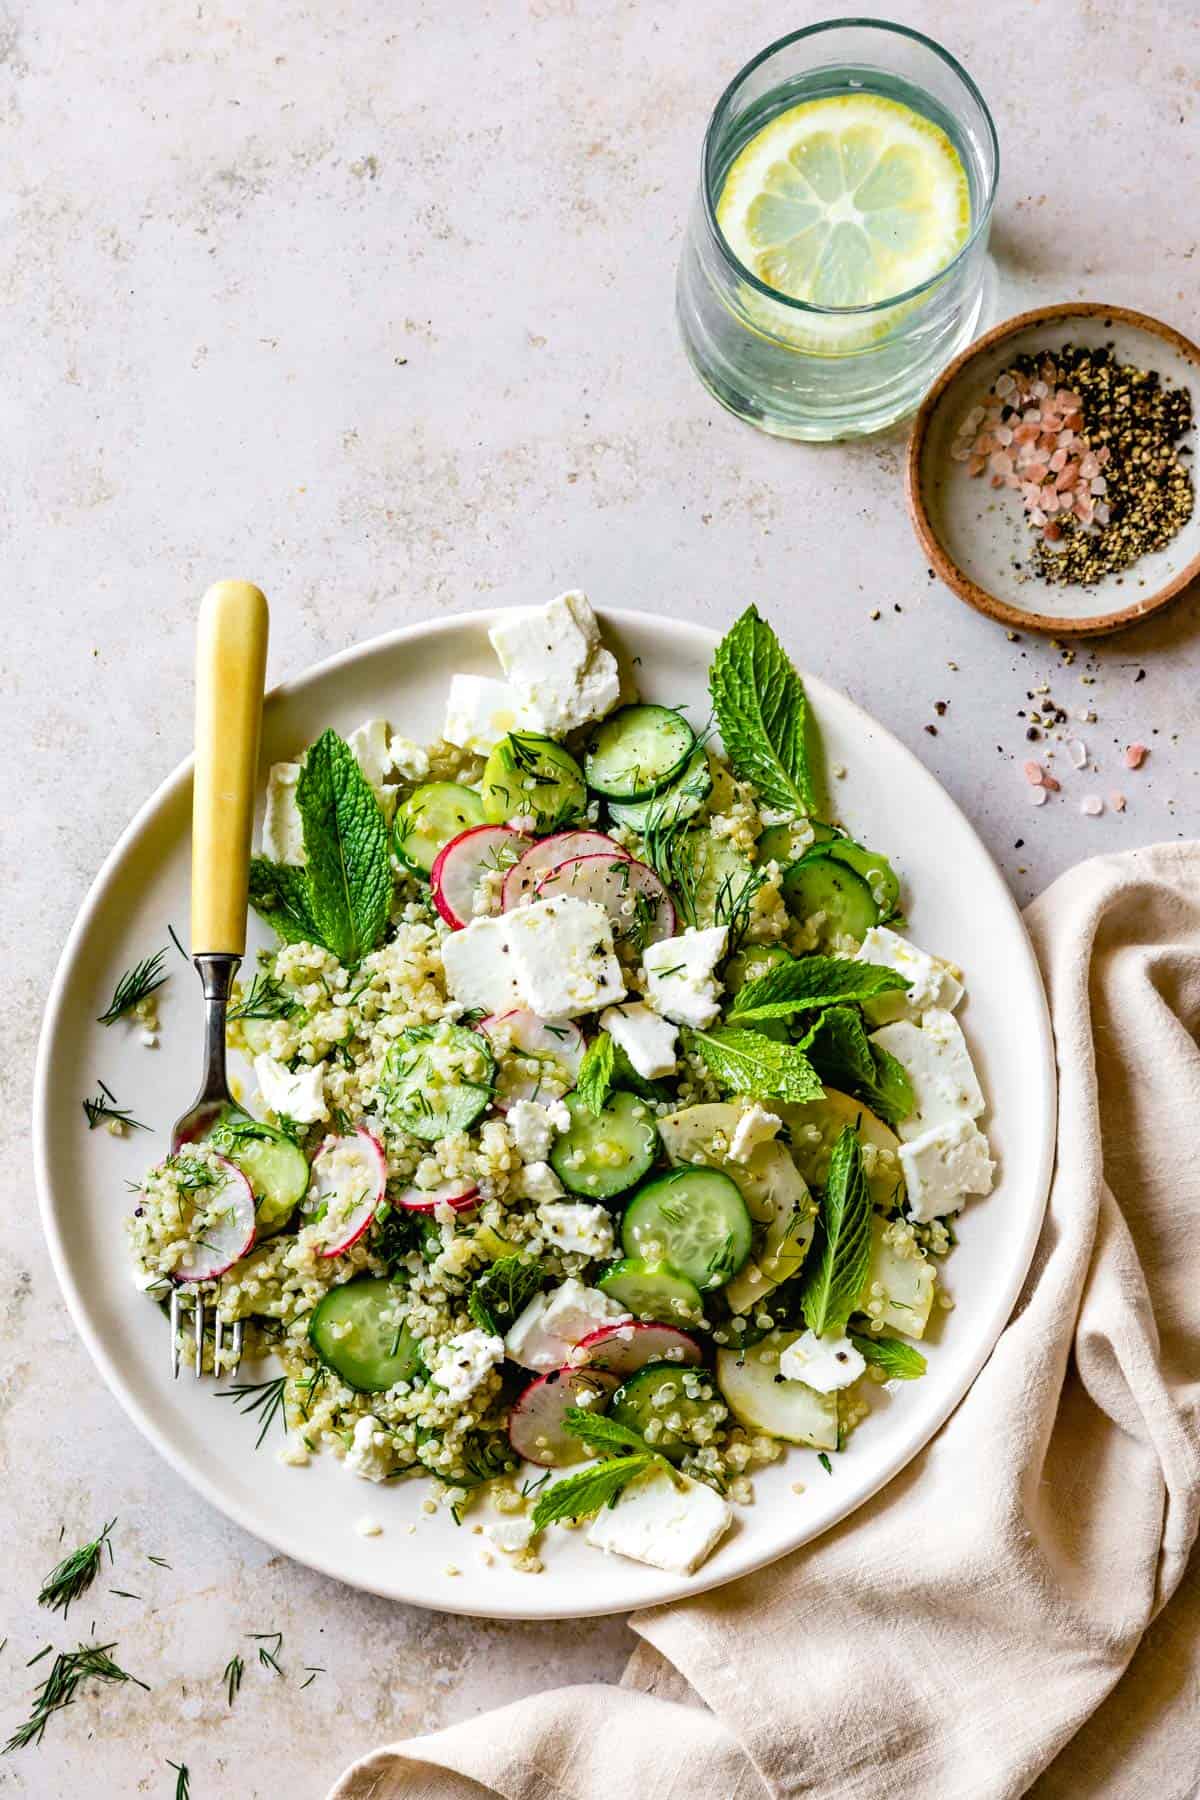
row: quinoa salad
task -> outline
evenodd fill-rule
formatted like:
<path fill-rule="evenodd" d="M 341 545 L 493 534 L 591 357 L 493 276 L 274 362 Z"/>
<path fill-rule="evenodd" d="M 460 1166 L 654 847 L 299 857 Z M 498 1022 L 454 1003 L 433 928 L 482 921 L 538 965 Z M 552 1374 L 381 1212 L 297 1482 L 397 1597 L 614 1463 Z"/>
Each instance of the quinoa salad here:
<path fill-rule="evenodd" d="M 899 875 L 823 804 L 809 760 L 814 728 L 802 684 L 769 624 L 749 607 L 714 652 L 709 721 L 633 694 L 584 595 L 573 592 L 495 623 L 496 676 L 451 675 L 441 740 L 424 747 L 374 718 L 343 739 L 331 729 L 271 771 L 249 899 L 278 941 L 243 970 L 229 1014 L 229 1044 L 246 1065 L 233 1105 L 208 1133 L 147 1171 L 127 1222 L 136 1280 L 155 1303 L 202 1301 L 210 1321 L 243 1322 L 247 1355 L 263 1359 L 286 1464 L 332 1455 L 368 1484 L 426 1479 L 424 1506 L 464 1521 L 486 1494 L 487 1538 L 518 1569 L 534 1573 L 553 1530 L 581 1524 L 592 1546 L 679 1573 L 697 1569 L 753 1497 L 752 1472 L 800 1446 L 827 1464 L 869 1416 L 871 1389 L 920 1379 L 957 1212 L 993 1186 L 981 1090 L 958 1019 L 962 972 L 907 937 Z"/>

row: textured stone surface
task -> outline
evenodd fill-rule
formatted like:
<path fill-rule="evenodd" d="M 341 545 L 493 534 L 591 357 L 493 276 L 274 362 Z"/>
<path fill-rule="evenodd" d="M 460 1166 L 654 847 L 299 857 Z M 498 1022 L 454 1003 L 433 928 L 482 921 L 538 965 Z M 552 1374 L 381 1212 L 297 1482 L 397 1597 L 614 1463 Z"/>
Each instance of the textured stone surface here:
<path fill-rule="evenodd" d="M 14 2 L 0 19 L 0 104 L 6 171 L 0 293 L 7 396 L 0 465 L 6 572 L 0 669 L 6 768 L 2 1105 L 6 1188 L 0 1274 L 0 1478 L 4 1485 L 2 1728 L 16 1724 L 36 1675 L 25 1659 L 96 1625 L 154 1691 L 108 1691 L 53 1722 L 42 1747 L 0 1761 L 0 1793 L 169 1794 L 168 1756 L 191 1765 L 193 1797 L 318 1795 L 343 1759 L 381 1736 L 423 1729 L 560 1680 L 617 1676 L 628 1639 L 619 1621 L 525 1628 L 422 1615 L 351 1593 L 270 1555 L 187 1491 L 117 1412 L 68 1324 L 36 1227 L 25 1126 L 37 1016 L 61 943 L 90 876 L 131 812 L 188 748 L 192 625 L 197 594 L 217 574 L 250 574 L 273 599 L 273 677 L 400 622 L 583 586 L 600 602 L 722 622 L 752 597 L 783 622 L 800 657 L 875 713 L 933 767 L 974 819 L 1023 899 L 1082 854 L 1196 832 L 1200 610 L 1195 599 L 1061 667 L 1055 648 L 1007 638 L 929 579 L 905 524 L 901 433 L 867 446 L 802 449 L 763 439 L 715 409 L 687 371 L 673 336 L 672 276 L 707 110 L 741 59 L 807 14 L 773 2 L 547 0 L 497 5 L 264 0 L 244 8 Z M 1179 203 L 1197 181 L 1197 15 L 1186 6 L 1140 9 L 1102 0 L 1053 8 L 1052 82 L 1042 76 L 1047 5 L 998 0 L 973 10 L 915 3 L 905 17 L 950 41 L 995 106 L 1004 154 L 993 314 L 1075 295 L 1133 304 L 1195 331 L 1195 220 Z M 1104 765 L 1035 812 L 1022 781 L 1026 693 L 1051 677 L 1055 696 L 1099 714 L 1078 732 Z M 114 1512 L 119 1562 L 65 1626 L 34 1607 L 38 1575 Z M 282 1630 L 286 1683 L 254 1664 L 246 1632 Z M 1079 799 L 1118 786 L 1130 797 L 1125 816 L 1081 817 Z M 243 1692 L 229 1712 L 219 1671 L 235 1648 L 250 1656 Z M 1153 750 L 1140 774 L 1119 770 L 1119 748 L 1137 738 Z M 327 1670 L 301 1693 L 304 1665 Z"/>

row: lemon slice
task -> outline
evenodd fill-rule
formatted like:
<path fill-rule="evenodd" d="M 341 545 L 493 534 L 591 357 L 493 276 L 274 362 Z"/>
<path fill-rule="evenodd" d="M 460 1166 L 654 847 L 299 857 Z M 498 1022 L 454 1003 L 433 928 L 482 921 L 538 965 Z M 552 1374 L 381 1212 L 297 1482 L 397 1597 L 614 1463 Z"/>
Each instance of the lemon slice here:
<path fill-rule="evenodd" d="M 903 103 L 863 92 L 800 102 L 779 115 L 753 137 L 731 165 L 717 205 L 717 222 L 731 249 L 747 269 L 777 293 L 824 308 L 874 307 L 932 278 L 950 262 L 970 234 L 969 182 L 959 154 L 946 133 Z"/>

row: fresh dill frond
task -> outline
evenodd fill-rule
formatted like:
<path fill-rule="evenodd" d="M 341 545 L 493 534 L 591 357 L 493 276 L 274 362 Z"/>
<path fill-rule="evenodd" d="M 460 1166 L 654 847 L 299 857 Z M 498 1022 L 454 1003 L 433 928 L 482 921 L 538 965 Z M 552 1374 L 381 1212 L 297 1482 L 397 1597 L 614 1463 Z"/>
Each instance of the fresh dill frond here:
<path fill-rule="evenodd" d="M 262 971 L 254 977 L 238 1002 L 228 1008 L 227 1020 L 269 1020 L 290 1018 L 299 1009 L 296 1001 L 287 992 L 279 981 L 268 972 Z"/>
<path fill-rule="evenodd" d="M 95 1539 L 81 1546 L 57 1564 L 43 1582 L 37 1604 L 49 1607 L 52 1611 L 60 1610 L 66 1618 L 70 1604 L 90 1587 L 98 1574 L 106 1546 L 111 1564 L 113 1556 L 110 1534 L 116 1522 L 115 1518 L 106 1524 Z"/>
<path fill-rule="evenodd" d="M 227 1390 L 216 1390 L 217 1397 L 231 1398 L 239 1410 L 250 1415 L 259 1414 L 260 1428 L 255 1447 L 260 1448 L 277 1414 L 286 1432 L 286 1416 L 284 1405 L 287 1376 L 281 1376 L 258 1383 L 237 1383 Z"/>
<path fill-rule="evenodd" d="M 164 1559 L 156 1555 L 148 1555 L 147 1561 L 160 1567 L 170 1570 L 173 1566 Z"/>
<path fill-rule="evenodd" d="M 306 1665 L 305 1668 L 307 1679 L 300 1684 L 301 1691 L 311 1685 L 315 1680 L 319 1674 L 327 1672 L 325 1668 L 321 1666 L 310 1666 Z"/>
<path fill-rule="evenodd" d="M 98 1022 L 108 1026 L 137 1006 L 168 979 L 162 967 L 166 951 L 160 950 L 125 972 L 118 982 L 112 1000 L 105 1012 L 98 1016 Z"/>
<path fill-rule="evenodd" d="M 281 1632 L 248 1634 L 252 1641 L 258 1643 L 258 1658 L 261 1665 L 270 1669 L 281 1678 L 286 1678 L 277 1658 L 281 1651 L 283 1638 Z"/>
<path fill-rule="evenodd" d="M 71 1704 L 81 1683 L 90 1679 L 119 1684 L 131 1682 L 149 1692 L 149 1685 L 117 1665 L 110 1654 L 116 1647 L 115 1641 L 102 1645 L 79 1645 L 75 1650 L 61 1652 L 57 1655 L 49 1673 L 35 1695 L 29 1718 L 11 1735 L 4 1747 L 5 1754 L 41 1741 L 51 1717 L 58 1711 Z"/>
<path fill-rule="evenodd" d="M 187 962 L 192 961 L 187 952 L 184 948 L 172 924 L 168 922 L 167 929 L 173 943 L 181 956 Z"/>
<path fill-rule="evenodd" d="M 244 1674 L 244 1661 L 240 1655 L 236 1653 L 231 1658 L 224 1669 L 222 1678 L 226 1688 L 229 1706 L 232 1707 L 233 1701 L 241 1686 Z"/>
<path fill-rule="evenodd" d="M 88 1123 L 89 1130 L 94 1130 L 99 1125 L 108 1121 L 114 1121 L 131 1130 L 148 1130 L 147 1126 L 133 1116 L 131 1112 L 119 1106 L 115 1097 L 103 1081 L 98 1079 L 97 1084 L 100 1091 L 94 1098 L 85 1098 L 82 1103 Z"/>
<path fill-rule="evenodd" d="M 175 1793 L 175 1800 L 190 1800 L 190 1776 L 188 1766 L 184 1763 L 177 1763 L 167 1758 L 167 1766 L 177 1771 L 177 1779 Z"/>

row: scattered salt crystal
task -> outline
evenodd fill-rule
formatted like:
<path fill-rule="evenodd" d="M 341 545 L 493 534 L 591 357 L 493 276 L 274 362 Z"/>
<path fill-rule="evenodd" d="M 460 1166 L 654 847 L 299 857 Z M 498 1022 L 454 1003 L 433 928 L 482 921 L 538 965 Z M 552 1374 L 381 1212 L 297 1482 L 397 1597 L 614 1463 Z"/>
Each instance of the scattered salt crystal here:
<path fill-rule="evenodd" d="M 1110 510 L 1107 504 L 1100 502 L 1095 507 L 1093 511 L 1093 516 L 1094 520 L 1097 525 L 1104 525 L 1108 523 L 1110 518 Z"/>
<path fill-rule="evenodd" d="M 1109 802 L 1115 812 L 1124 812 L 1126 808 L 1126 798 L 1123 793 L 1115 790 L 1110 793 Z"/>
<path fill-rule="evenodd" d="M 1044 772 L 1040 764 L 1035 761 L 1026 761 L 1023 766 L 1023 770 L 1026 780 L 1033 786 L 1039 786 L 1043 783 Z"/>
<path fill-rule="evenodd" d="M 983 421 L 985 416 L 984 407 L 977 406 L 968 413 L 965 422 L 966 427 L 974 432 Z"/>
<path fill-rule="evenodd" d="M 997 444 L 1006 449 L 1013 443 L 1013 432 L 1011 428 L 1001 425 L 996 428 L 994 434 Z"/>
<path fill-rule="evenodd" d="M 1089 708 L 1085 706 L 1081 706 L 1073 709 L 1073 716 L 1078 720 L 1082 722 L 1090 722 L 1092 716 Z"/>
<path fill-rule="evenodd" d="M 1106 479 L 1102 476 L 1096 476 L 1091 480 L 1089 485 L 1091 494 L 1098 496 L 1106 494 L 1108 486 Z"/>
<path fill-rule="evenodd" d="M 1132 770 L 1139 769 L 1149 752 L 1147 747 L 1139 742 L 1128 746 L 1125 751 L 1124 758 L 1126 766 Z"/>
<path fill-rule="evenodd" d="M 1080 812 L 1088 816 L 1099 816 L 1103 810 L 1103 802 L 1099 795 L 1089 795 L 1080 802 Z"/>
<path fill-rule="evenodd" d="M 1045 804 L 1047 796 L 1045 788 L 1039 786 L 1031 789 L 1028 795 L 1029 802 L 1037 807 Z"/>
<path fill-rule="evenodd" d="M 976 477 L 982 474 L 986 466 L 986 458 L 981 455 L 973 455 L 968 464 L 968 474 L 972 477 Z"/>
<path fill-rule="evenodd" d="M 994 384 L 994 392 L 1001 398 L 1005 398 L 1012 393 L 1016 385 L 1014 378 L 1011 373 L 1005 372 L 998 377 Z"/>
<path fill-rule="evenodd" d="M 1047 790 L 1056 792 L 1060 790 L 1060 784 L 1056 778 L 1048 772 L 1043 772 L 1042 784 Z"/>
<path fill-rule="evenodd" d="M 1067 456 L 1065 450 L 1060 447 L 1050 458 L 1049 466 L 1050 470 L 1056 473 L 1064 469 L 1067 463 Z"/>
<path fill-rule="evenodd" d="M 1081 769 L 1085 767 L 1087 760 L 1087 750 L 1085 745 L 1081 740 L 1073 739 L 1068 741 L 1066 748 L 1073 766 L 1077 769 Z"/>
<path fill-rule="evenodd" d="M 968 442 L 961 440 L 952 447 L 950 454 L 952 459 L 959 462 L 967 462 L 971 455 L 971 449 Z"/>

